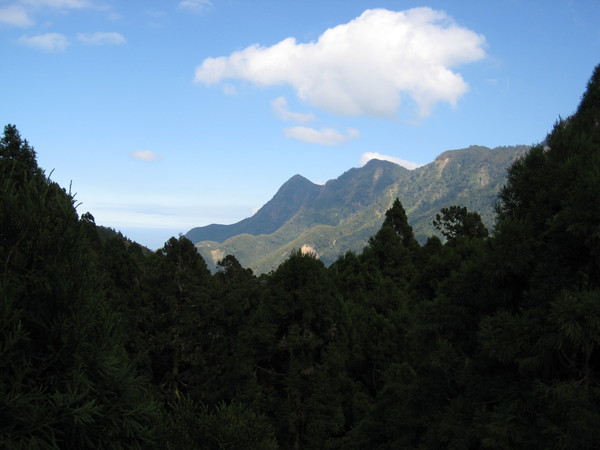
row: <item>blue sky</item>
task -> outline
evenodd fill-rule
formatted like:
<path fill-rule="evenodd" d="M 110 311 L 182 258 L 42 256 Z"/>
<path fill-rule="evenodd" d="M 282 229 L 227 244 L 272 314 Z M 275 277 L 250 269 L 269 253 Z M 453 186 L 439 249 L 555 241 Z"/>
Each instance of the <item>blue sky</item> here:
<path fill-rule="evenodd" d="M 600 63 L 600 2 L 596 0 L 493 0 L 453 1 L 181 0 L 165 1 L 69 0 L 0 0 L 0 124 L 14 124 L 37 151 L 39 164 L 56 181 L 76 193 L 80 214 L 90 210 L 99 224 L 119 229 L 131 238 L 154 249 L 162 246 L 169 237 L 209 223 L 232 223 L 249 216 L 272 197 L 281 184 L 297 173 L 321 184 L 377 155 L 416 164 L 431 163 L 440 152 L 476 144 L 490 147 L 536 143 L 543 139 L 557 119 L 573 113 L 595 65 Z"/>

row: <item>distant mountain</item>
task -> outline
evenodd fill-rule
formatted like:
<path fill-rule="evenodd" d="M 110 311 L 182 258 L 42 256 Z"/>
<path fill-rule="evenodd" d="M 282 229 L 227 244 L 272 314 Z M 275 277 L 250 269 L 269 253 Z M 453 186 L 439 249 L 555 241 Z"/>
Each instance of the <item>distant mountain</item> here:
<path fill-rule="evenodd" d="M 281 187 L 272 199 L 267 203 L 255 214 L 251 217 L 230 225 L 212 224 L 207 226 L 192 228 L 185 236 L 194 243 L 202 241 L 209 241 L 222 242 L 231 237 L 241 234 L 249 234 L 253 235 L 273 233 L 282 226 L 298 212 L 303 205 L 312 201 L 316 198 L 320 191 L 321 186 L 313 183 L 300 175 L 295 175 L 285 183 Z"/>
<path fill-rule="evenodd" d="M 211 269 L 227 254 L 234 254 L 242 265 L 260 273 L 268 272 L 279 265 L 293 249 L 301 248 L 316 253 L 327 265 L 347 250 L 360 251 L 381 225 L 385 212 L 397 196 L 401 200 L 418 240 L 424 242 L 429 235 L 436 234 L 431 222 L 441 208 L 456 204 L 480 213 L 488 228 L 493 227 L 494 209 L 498 191 L 505 181 L 506 169 L 516 158 L 530 147 L 522 146 L 490 148 L 477 146 L 444 152 L 431 163 L 413 170 L 408 169 L 387 161 L 371 160 L 364 167 L 351 169 L 336 179 L 328 181 L 325 185 L 317 185 L 297 174 L 281 186 L 274 197 L 253 216 L 231 225 L 210 225 L 192 229 L 185 236 L 194 243 Z"/>

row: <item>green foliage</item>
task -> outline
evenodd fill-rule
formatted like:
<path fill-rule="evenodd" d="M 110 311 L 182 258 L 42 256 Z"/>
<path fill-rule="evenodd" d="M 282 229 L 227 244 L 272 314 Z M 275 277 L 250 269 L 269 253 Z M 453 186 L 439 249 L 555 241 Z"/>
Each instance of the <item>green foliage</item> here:
<path fill-rule="evenodd" d="M 85 234 L 85 224 L 78 220 L 73 198 L 44 176 L 35 163 L 33 152 L 25 141 L 21 141 L 14 127 L 7 127 L 0 160 L 0 259 L 2 263 L 0 275 L 0 367 L 0 443 L 3 448 L 141 448 L 151 443 L 153 423 L 157 416 L 153 403 L 145 398 L 144 388 L 132 372 L 123 348 L 119 317 L 107 306 L 101 289 L 100 276 L 94 264 Z"/>
<path fill-rule="evenodd" d="M 344 423 L 343 398 L 340 391 L 344 384 L 343 369 L 347 357 L 346 348 L 346 319 L 343 305 L 323 264 L 312 255 L 296 251 L 268 278 L 261 304 L 254 318 L 255 328 L 254 344 L 257 375 L 262 394 L 262 407 L 276 426 L 276 434 L 281 445 L 285 448 L 311 448 L 328 445 L 343 435 Z"/>
<path fill-rule="evenodd" d="M 34 150 L 27 141 L 22 139 L 16 127 L 10 124 L 5 126 L 3 136 L 0 140 L 0 158 L 4 163 L 11 162 L 16 163 L 17 167 L 15 167 L 16 172 L 12 172 L 11 176 L 15 179 L 15 177 L 20 177 L 20 173 L 24 171 L 25 173 L 33 174 L 39 171 L 36 160 L 36 154 Z"/>
<path fill-rule="evenodd" d="M 458 237 L 471 238 L 486 238 L 488 235 L 488 231 L 483 224 L 480 215 L 475 212 L 469 212 L 466 207 L 461 207 L 454 205 L 447 208 L 441 208 L 441 214 L 436 214 L 433 224 L 436 229 L 448 240 L 452 240 Z"/>
<path fill-rule="evenodd" d="M 258 414 L 238 403 L 220 403 L 213 408 L 193 401 L 186 396 L 177 401 L 170 403 L 163 413 L 162 428 L 160 432 L 160 448 L 169 449 L 226 450 L 244 449 L 255 450 L 274 450 L 278 448 L 271 426 L 263 415 Z"/>
<path fill-rule="evenodd" d="M 407 248 L 414 248 L 416 244 L 415 238 L 412 229 L 408 223 L 407 217 L 403 207 L 398 198 L 396 198 L 390 209 L 386 212 L 384 221 L 382 227 L 389 227 L 393 230 L 400 240 L 403 246 Z"/>
<path fill-rule="evenodd" d="M 414 236 L 412 229 L 408 223 L 405 210 L 397 198 L 390 209 L 386 212 L 384 221 L 380 229 L 369 241 L 369 245 L 363 253 L 362 257 L 365 262 L 375 267 L 386 277 L 393 279 L 395 283 L 406 283 L 414 277 L 414 271 L 413 260 L 418 244 Z"/>
<path fill-rule="evenodd" d="M 493 397 L 496 407 L 482 418 L 486 445 L 499 447 L 507 444 L 498 435 L 498 423 L 509 424 L 509 416 L 520 423 L 509 427 L 514 445 L 523 445 L 530 430 L 537 430 L 536 442 L 543 442 L 545 448 L 591 448 L 598 437 L 587 421 L 596 420 L 598 379 L 598 334 L 600 319 L 597 309 L 598 299 L 599 260 L 597 230 L 600 180 L 598 176 L 600 131 L 597 124 L 600 119 L 598 89 L 600 72 L 597 68 L 575 115 L 556 124 L 545 145 L 538 145 L 510 168 L 507 185 L 501 190 L 495 239 L 491 242 L 494 259 L 489 268 L 493 287 L 491 302 L 498 307 L 482 317 L 480 329 L 481 359 L 490 361 L 483 374 L 502 372 L 504 380 Z M 521 379 L 521 388 L 515 392 L 508 381 Z"/>

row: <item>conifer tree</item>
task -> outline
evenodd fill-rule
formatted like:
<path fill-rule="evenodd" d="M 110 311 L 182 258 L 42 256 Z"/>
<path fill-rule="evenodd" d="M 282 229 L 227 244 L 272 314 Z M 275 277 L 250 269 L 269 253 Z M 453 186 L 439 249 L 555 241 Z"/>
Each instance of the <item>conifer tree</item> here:
<path fill-rule="evenodd" d="M 5 161 L 13 161 L 17 163 L 27 172 L 31 174 L 39 171 L 36 159 L 36 153 L 26 140 L 22 139 L 15 125 L 7 124 L 4 129 L 4 134 L 0 141 L 0 158 Z"/>
<path fill-rule="evenodd" d="M 475 212 L 469 212 L 466 207 L 461 207 L 454 205 L 447 208 L 442 208 L 440 213 L 437 214 L 433 222 L 434 227 L 448 240 L 452 240 L 458 237 L 473 238 L 484 238 L 488 236 L 488 232 L 483 223 L 479 214 Z"/>
<path fill-rule="evenodd" d="M 480 327 L 481 359 L 489 361 L 487 370 L 505 374 L 495 384 L 495 394 L 488 397 L 496 406 L 480 416 L 483 441 L 490 445 L 523 446 L 533 442 L 544 448 L 593 448 L 600 440 L 600 434 L 593 424 L 600 420 L 600 358 L 600 236 L 598 232 L 600 219 L 600 65 L 595 70 L 577 111 L 573 116 L 558 122 L 544 144 L 538 145 L 509 169 L 507 185 L 501 190 L 496 235 L 492 241 L 494 258 L 490 270 L 496 293 L 490 300 L 498 309 L 482 318 Z"/>
<path fill-rule="evenodd" d="M 152 380 L 160 389 L 164 401 L 169 401 L 179 398 L 182 394 L 189 395 L 195 400 L 201 400 L 202 383 L 199 375 L 203 367 L 203 348 L 211 345 L 207 330 L 211 318 L 207 311 L 207 305 L 209 301 L 211 278 L 204 261 L 190 241 L 183 237 L 172 237 L 158 250 L 147 258 L 141 275 L 143 320 L 138 323 L 142 336 L 139 350 L 148 362 L 147 370 L 152 374 Z"/>
<path fill-rule="evenodd" d="M 374 269 L 380 271 L 382 275 L 390 278 L 400 286 L 404 287 L 414 275 L 413 259 L 418 248 L 418 244 L 414 236 L 412 228 L 408 223 L 405 211 L 400 201 L 396 198 L 391 208 L 386 211 L 385 218 L 379 231 L 369 239 L 369 244 L 362 253 L 362 259 Z"/>
<path fill-rule="evenodd" d="M 8 126 L 0 147 L 0 346 L 0 448 L 141 448 L 151 443 L 153 422 L 156 418 L 153 404 L 144 398 L 143 387 L 133 375 L 122 346 L 122 335 L 118 318 L 108 307 L 104 300 L 98 273 L 91 257 L 84 230 L 74 207 L 74 199 L 56 184 L 47 179 L 37 167 L 33 151 L 12 126 Z"/>
<path fill-rule="evenodd" d="M 341 300 L 323 264 L 312 255 L 296 251 L 267 279 L 267 286 L 259 308 L 253 319 L 256 331 L 253 339 L 258 381 L 262 391 L 262 406 L 276 426 L 277 437 L 283 448 L 312 448 L 325 447 L 340 438 L 344 431 L 344 399 L 340 392 L 345 382 L 343 370 L 347 356 L 347 320 Z"/>

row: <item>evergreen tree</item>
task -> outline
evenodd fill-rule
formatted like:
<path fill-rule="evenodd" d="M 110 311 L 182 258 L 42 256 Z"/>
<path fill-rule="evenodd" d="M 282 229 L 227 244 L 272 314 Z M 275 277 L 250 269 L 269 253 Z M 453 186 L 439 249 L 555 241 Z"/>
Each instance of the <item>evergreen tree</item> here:
<path fill-rule="evenodd" d="M 384 221 L 381 228 L 387 227 L 391 228 L 404 247 L 408 249 L 414 249 L 417 245 L 412 228 L 408 223 L 407 217 L 404 209 L 399 199 L 396 198 L 391 207 L 386 212 Z"/>
<path fill-rule="evenodd" d="M 598 309 L 600 298 L 600 238 L 597 230 L 600 219 L 600 127 L 600 65 L 595 70 L 576 114 L 558 122 L 544 145 L 538 145 L 510 168 L 507 185 L 501 190 L 496 235 L 492 241 L 494 258 L 489 270 L 495 291 L 490 300 L 498 308 L 482 318 L 480 328 L 481 354 L 478 359 L 486 362 L 486 372 L 502 373 L 504 377 L 496 379 L 494 391 L 486 400 L 495 406 L 479 416 L 483 439 L 488 446 L 525 445 L 533 444 L 545 448 L 594 448 L 600 440 L 598 429 L 591 424 L 600 420 L 599 350 L 600 338 L 600 315 Z"/>
<path fill-rule="evenodd" d="M 369 239 L 369 244 L 363 252 L 362 259 L 374 269 L 380 271 L 382 275 L 391 279 L 403 289 L 414 275 L 413 259 L 418 249 L 418 245 L 411 227 L 408 223 L 405 210 L 397 197 L 391 208 L 386 212 L 384 221 L 379 231 Z"/>
<path fill-rule="evenodd" d="M 239 449 L 258 450 L 274 450 L 278 448 L 277 442 L 274 436 L 273 428 L 264 415 L 258 414 L 239 403 L 220 403 L 212 408 L 204 404 L 195 402 L 187 397 L 182 398 L 169 404 L 163 414 L 162 425 L 159 442 L 160 448 L 168 450 L 190 449 L 207 450 Z"/>
<path fill-rule="evenodd" d="M 447 208 L 441 208 L 441 214 L 437 213 L 433 223 L 434 227 L 448 240 L 452 240 L 458 237 L 471 238 L 484 238 L 488 236 L 488 232 L 483 223 L 479 214 L 475 212 L 469 212 L 466 207 L 461 207 L 454 205 Z"/>
<path fill-rule="evenodd" d="M 252 351 L 250 346 L 252 330 L 248 319 L 256 313 L 260 300 L 261 285 L 250 269 L 243 268 L 234 256 L 228 255 L 217 263 L 219 270 L 214 276 L 214 287 L 212 295 L 210 316 L 211 334 L 213 342 L 209 352 L 206 352 L 207 371 L 210 375 L 206 382 L 207 391 L 213 394 L 209 397 L 205 397 L 206 402 L 216 403 L 218 401 L 244 401 L 251 405 L 258 395 Z"/>
<path fill-rule="evenodd" d="M 18 168 L 16 173 L 23 171 L 30 174 L 33 174 L 40 171 L 37 164 L 35 151 L 26 140 L 22 139 L 15 125 L 7 124 L 4 129 L 4 134 L 0 142 L 0 158 L 5 161 L 11 161 L 16 162 L 20 167 L 20 171 Z M 13 178 L 18 175 L 13 173 Z"/>
<path fill-rule="evenodd" d="M 211 316 L 205 313 L 210 300 L 211 278 L 204 261 L 190 241 L 183 237 L 177 238 L 171 237 L 163 247 L 147 257 L 141 274 L 142 300 L 142 308 L 140 312 L 144 319 L 139 322 L 141 334 L 139 353 L 139 359 L 148 361 L 150 366 L 146 368 L 152 375 L 153 383 L 159 387 L 164 401 L 172 401 L 184 394 L 191 396 L 195 400 L 202 400 L 202 386 L 200 373 L 203 369 L 203 349 L 211 345 L 207 330 Z"/>
<path fill-rule="evenodd" d="M 1 142 L 0 173 L 0 330 L 0 447 L 6 448 L 141 448 L 151 443 L 153 423 L 156 418 L 153 404 L 145 399 L 143 388 L 130 369 L 123 347 L 119 318 L 110 309 L 104 299 L 98 272 L 91 258 L 83 224 L 79 221 L 72 196 L 45 177 L 35 162 L 33 151 L 11 125 Z"/>
<path fill-rule="evenodd" d="M 256 329 L 253 341 L 258 381 L 262 392 L 261 406 L 276 426 L 276 432 L 280 445 L 284 448 L 328 448 L 343 436 L 345 420 L 344 415 L 344 401 L 341 391 L 346 382 L 343 371 L 347 354 L 347 343 L 346 339 L 347 319 L 341 300 L 323 264 L 312 255 L 296 251 L 268 278 L 266 289 L 260 306 L 252 321 Z"/>

